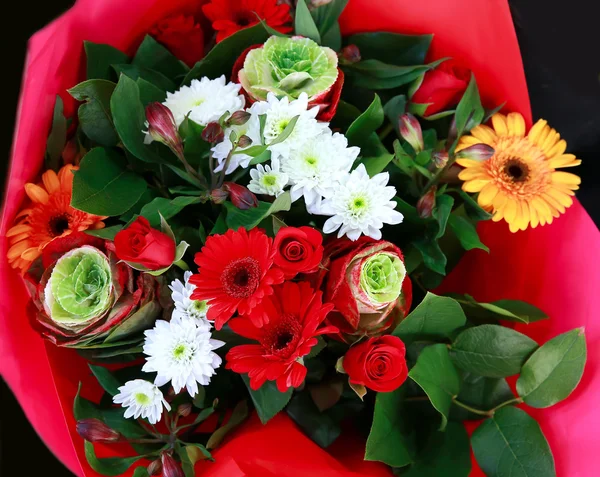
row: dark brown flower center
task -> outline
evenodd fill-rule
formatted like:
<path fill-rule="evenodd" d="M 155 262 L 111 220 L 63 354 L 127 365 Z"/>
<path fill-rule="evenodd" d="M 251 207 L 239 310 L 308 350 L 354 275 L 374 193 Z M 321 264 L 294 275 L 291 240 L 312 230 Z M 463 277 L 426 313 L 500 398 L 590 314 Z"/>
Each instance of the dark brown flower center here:
<path fill-rule="evenodd" d="M 227 294 L 236 298 L 247 298 L 253 294 L 258 287 L 260 280 L 260 266 L 258 261 L 251 257 L 246 257 L 232 262 L 225 268 L 221 275 L 221 282 Z"/>
<path fill-rule="evenodd" d="M 520 160 L 515 158 L 507 161 L 504 167 L 504 172 L 509 179 L 513 182 L 524 182 L 528 179 L 530 174 L 530 170 L 529 166 Z"/>
<path fill-rule="evenodd" d="M 296 349 L 301 335 L 302 327 L 296 315 L 286 314 L 263 327 L 263 335 L 261 341 L 262 346 L 266 349 L 268 353 L 281 358 L 288 358 Z"/>
<path fill-rule="evenodd" d="M 57 237 L 63 234 L 67 230 L 69 229 L 69 225 L 70 215 L 65 213 L 65 214 L 58 215 L 51 218 L 48 223 L 49 233 L 52 237 Z"/>
<path fill-rule="evenodd" d="M 258 22 L 256 15 L 252 12 L 248 11 L 242 11 L 237 14 L 235 18 L 235 23 L 236 23 L 240 26 L 245 27 Z"/>

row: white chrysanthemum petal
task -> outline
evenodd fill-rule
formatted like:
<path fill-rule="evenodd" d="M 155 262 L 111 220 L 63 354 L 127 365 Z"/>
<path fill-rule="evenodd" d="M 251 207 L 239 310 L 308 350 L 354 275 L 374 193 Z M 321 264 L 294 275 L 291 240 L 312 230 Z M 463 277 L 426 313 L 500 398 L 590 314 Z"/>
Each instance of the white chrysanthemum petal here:
<path fill-rule="evenodd" d="M 211 326 L 206 317 L 209 305 L 205 301 L 193 300 L 191 297 L 196 287 L 189 282 L 193 272 L 187 271 L 184 274 L 184 283 L 177 279 L 171 282 L 169 287 L 172 292 L 171 297 L 175 305 L 175 309 L 173 311 L 172 318 L 190 317 L 197 320 L 199 325 L 201 324 L 209 329 Z M 157 321 L 157 326 L 163 326 L 166 330 L 167 326 Z"/>
<path fill-rule="evenodd" d="M 227 158 L 233 147 L 233 144 L 230 139 L 231 133 L 235 132 L 237 139 L 244 135 L 248 137 L 252 141 L 250 145 L 245 148 L 238 148 L 236 154 L 233 154 L 227 167 L 226 174 L 230 174 L 239 167 L 247 168 L 253 157 L 243 153 L 244 149 L 262 144 L 261 143 L 260 128 L 260 122 L 258 114 L 251 114 L 250 118 L 244 125 L 234 126 L 225 129 L 224 134 L 224 140 L 214 146 L 211 150 L 214 158 L 217 160 L 218 164 L 215 168 L 215 172 L 219 172 L 223 170 Z"/>
<path fill-rule="evenodd" d="M 284 188 L 288 183 L 289 179 L 287 174 L 280 171 L 279 160 L 273 159 L 270 165 L 266 165 L 258 164 L 256 168 L 250 171 L 250 174 L 252 179 L 248 185 L 248 189 L 255 194 L 263 194 L 277 197 L 283 192 Z"/>
<path fill-rule="evenodd" d="M 126 409 L 124 416 L 126 418 L 134 417 L 136 419 L 140 417 L 146 418 L 151 424 L 156 424 L 160 419 L 164 406 L 167 410 L 171 409 L 157 385 L 142 379 L 135 379 L 125 383 L 125 385 L 118 388 L 119 393 L 113 397 L 113 402 L 120 405 Z"/>

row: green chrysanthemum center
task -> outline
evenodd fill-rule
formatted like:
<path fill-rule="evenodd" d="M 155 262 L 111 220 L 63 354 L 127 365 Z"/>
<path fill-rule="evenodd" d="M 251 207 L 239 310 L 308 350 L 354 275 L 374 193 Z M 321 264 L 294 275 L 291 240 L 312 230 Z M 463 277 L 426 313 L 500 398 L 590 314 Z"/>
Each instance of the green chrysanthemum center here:
<path fill-rule="evenodd" d="M 277 181 L 277 177 L 271 174 L 267 175 L 264 175 L 262 179 L 264 184 L 268 186 L 272 186 L 276 185 Z"/>
<path fill-rule="evenodd" d="M 200 315 L 205 314 L 207 310 L 207 302 L 203 300 L 194 300 L 192 303 L 192 311 L 197 314 Z"/>
<path fill-rule="evenodd" d="M 178 344 L 173 350 L 173 355 L 175 359 L 180 359 L 185 355 L 187 350 L 187 346 L 184 344 Z"/>
<path fill-rule="evenodd" d="M 369 297 L 373 301 L 377 303 L 388 303 L 397 299 L 400 295 L 404 278 L 406 274 L 406 270 L 404 265 L 398 256 L 383 252 L 370 257 L 366 260 L 363 265 L 360 276 L 360 287 Z"/>
<path fill-rule="evenodd" d="M 134 398 L 137 404 L 144 406 L 148 405 L 151 401 L 150 397 L 143 393 L 135 393 Z"/>

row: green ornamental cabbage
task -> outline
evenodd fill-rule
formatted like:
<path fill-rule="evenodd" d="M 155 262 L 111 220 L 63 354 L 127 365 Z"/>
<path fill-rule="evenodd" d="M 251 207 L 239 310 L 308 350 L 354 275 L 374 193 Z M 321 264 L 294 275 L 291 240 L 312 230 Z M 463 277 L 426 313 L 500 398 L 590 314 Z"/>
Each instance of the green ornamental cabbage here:
<path fill-rule="evenodd" d="M 394 301 L 399 297 L 402 290 L 402 285 L 406 274 L 406 270 L 404 264 L 398 256 L 383 252 L 370 257 L 364 262 L 360 276 L 360 287 L 368 297 L 372 305 L 380 304 L 384 305 Z"/>

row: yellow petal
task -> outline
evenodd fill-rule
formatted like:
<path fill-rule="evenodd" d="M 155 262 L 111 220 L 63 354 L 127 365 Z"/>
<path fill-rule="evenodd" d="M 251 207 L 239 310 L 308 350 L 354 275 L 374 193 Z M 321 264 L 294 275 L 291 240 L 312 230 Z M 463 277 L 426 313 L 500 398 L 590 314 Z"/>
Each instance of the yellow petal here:
<path fill-rule="evenodd" d="M 563 154 L 550 159 L 548 163 L 549 166 L 555 169 L 565 167 L 573 167 L 581 164 L 581 160 L 576 158 L 576 156 L 572 154 Z"/>
<path fill-rule="evenodd" d="M 549 158 L 553 158 L 557 156 L 562 156 L 565 152 L 567 147 L 567 143 L 564 139 L 560 139 L 553 147 L 549 149 L 547 156 Z"/>
<path fill-rule="evenodd" d="M 503 209 L 498 209 L 492 217 L 492 221 L 497 222 L 498 222 L 504 218 L 503 211 Z"/>
<path fill-rule="evenodd" d="M 483 164 L 481 161 L 477 161 L 472 159 L 468 159 L 460 158 L 455 160 L 456 164 L 457 164 L 464 167 L 471 168 L 469 167 L 483 168 Z"/>
<path fill-rule="evenodd" d="M 559 202 L 562 206 L 566 208 L 570 207 L 573 203 L 572 197 L 557 189 L 553 188 L 549 188 L 547 192 L 549 195 Z"/>
<path fill-rule="evenodd" d="M 520 219 L 518 223 L 519 230 L 526 230 L 530 220 L 530 216 L 528 203 L 525 201 L 521 201 L 519 205 L 521 210 L 520 215 Z"/>
<path fill-rule="evenodd" d="M 524 137 L 526 128 L 525 122 L 523 117 L 521 114 L 514 112 L 508 114 L 507 119 L 508 131 L 510 136 Z"/>
<path fill-rule="evenodd" d="M 552 218 L 552 214 L 549 206 L 544 200 L 539 197 L 534 197 L 531 202 L 531 204 L 536 210 L 538 214 L 539 220 L 541 225 L 544 225 L 546 223 L 550 223 Z"/>
<path fill-rule="evenodd" d="M 538 139 L 540 135 L 544 130 L 546 128 L 547 122 L 546 120 L 541 119 L 536 122 L 529 132 L 528 136 L 527 137 L 535 144 L 537 144 Z"/>
<path fill-rule="evenodd" d="M 56 192 L 60 189 L 60 182 L 56 173 L 52 170 L 47 170 L 42 176 L 42 181 L 48 193 L 52 194 Z"/>
<path fill-rule="evenodd" d="M 41 253 L 41 252 L 38 247 L 31 247 L 26 250 L 21 254 L 21 258 L 25 260 L 32 261 L 36 259 Z"/>
<path fill-rule="evenodd" d="M 503 209 L 503 212 L 505 219 L 509 224 L 515 221 L 517 214 L 517 203 L 515 200 L 509 199 L 505 205 Z"/>
<path fill-rule="evenodd" d="M 551 209 L 557 211 L 556 215 L 553 213 L 557 218 L 559 214 L 566 212 L 565 211 L 565 207 L 556 199 L 546 192 L 542 194 L 543 199 L 548 203 Z"/>
<path fill-rule="evenodd" d="M 458 176 L 460 180 L 465 181 L 476 179 L 482 179 L 489 178 L 485 171 L 481 168 L 471 167 L 473 168 L 468 168 L 461 171 Z"/>
<path fill-rule="evenodd" d="M 25 191 L 28 196 L 33 202 L 38 203 L 45 204 L 48 202 L 49 196 L 47 192 L 41 187 L 35 184 L 31 183 L 27 183 L 25 186 Z"/>
<path fill-rule="evenodd" d="M 492 121 L 493 128 L 498 136 L 509 136 L 509 130 L 507 124 L 506 118 L 502 113 L 498 113 L 493 115 L 491 119 Z"/>
<path fill-rule="evenodd" d="M 492 181 L 483 188 L 479 194 L 478 199 L 478 203 L 482 206 L 491 206 L 495 197 L 499 192 L 497 187 Z"/>
<path fill-rule="evenodd" d="M 503 208 L 506 203 L 508 199 L 508 197 L 504 194 L 500 193 L 498 194 L 497 194 L 493 201 L 493 206 L 495 210 L 498 210 Z"/>
<path fill-rule="evenodd" d="M 482 142 L 491 145 L 495 144 L 497 137 L 493 129 L 486 125 L 479 125 L 471 130 L 471 135 L 475 137 L 481 141 L 478 142 Z"/>
<path fill-rule="evenodd" d="M 459 143 L 456 148 L 456 152 L 457 152 L 467 147 L 480 143 L 480 141 L 476 138 L 472 136 L 468 135 L 461 137 Z"/>
<path fill-rule="evenodd" d="M 550 128 L 550 131 L 544 142 L 540 146 L 546 155 L 547 157 L 551 157 L 549 152 L 556 146 L 560 139 L 560 134 L 554 129 Z"/>
<path fill-rule="evenodd" d="M 30 232 L 32 229 L 32 227 L 26 224 L 18 224 L 9 229 L 6 234 L 7 237 L 12 237 L 19 234 Z"/>
<path fill-rule="evenodd" d="M 470 181 L 464 183 L 462 187 L 464 191 L 475 193 L 473 192 L 478 192 L 486 185 L 490 182 L 490 180 L 478 179 Z"/>
<path fill-rule="evenodd" d="M 530 220 L 531 228 L 536 228 L 539 224 L 539 220 L 537 212 L 535 208 L 530 204 L 529 205 Z"/>
<path fill-rule="evenodd" d="M 581 183 L 581 179 L 577 175 L 570 173 L 560 171 L 552 172 L 552 182 L 556 183 L 560 183 L 570 185 L 578 185 Z"/>

